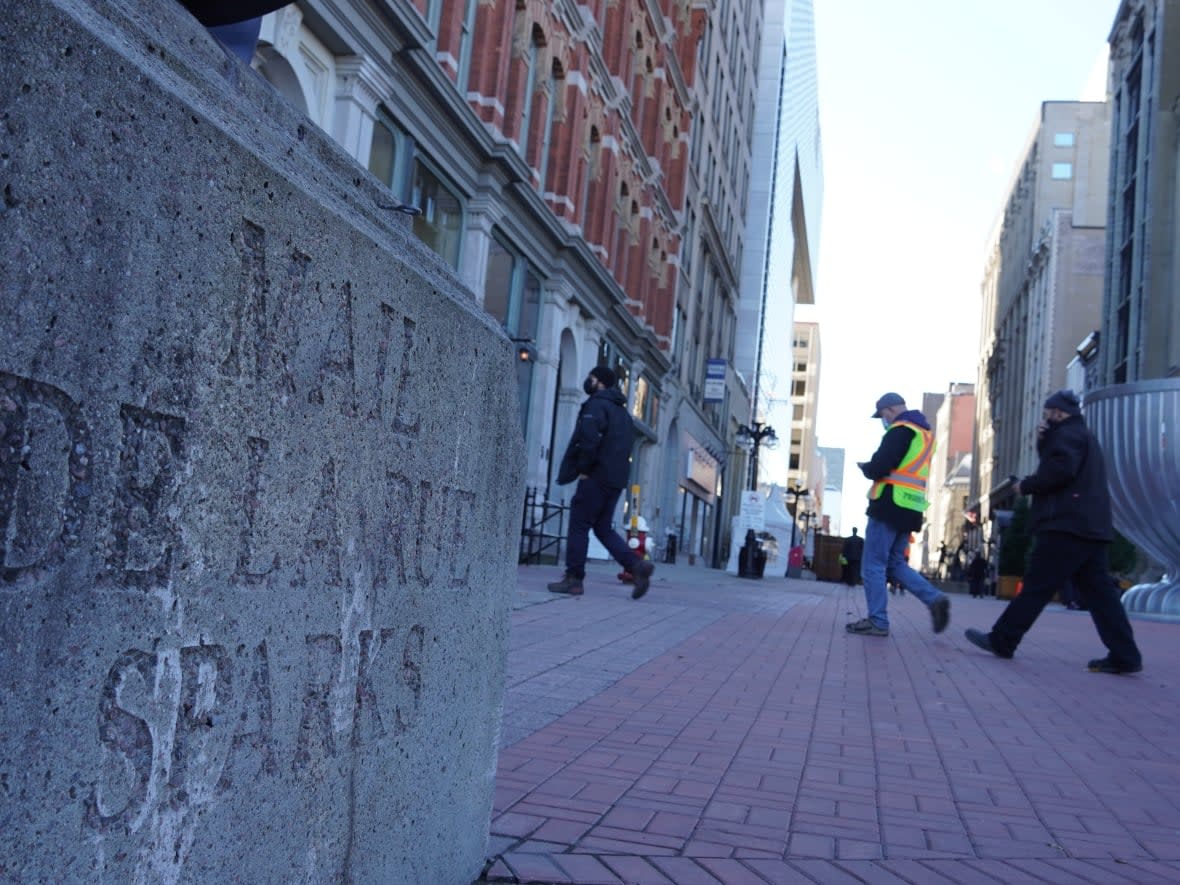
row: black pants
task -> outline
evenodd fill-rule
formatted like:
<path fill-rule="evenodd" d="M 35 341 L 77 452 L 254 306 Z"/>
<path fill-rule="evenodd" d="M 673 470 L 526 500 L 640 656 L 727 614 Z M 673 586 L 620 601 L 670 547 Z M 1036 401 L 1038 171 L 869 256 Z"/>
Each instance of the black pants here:
<path fill-rule="evenodd" d="M 993 647 L 1001 652 L 1013 652 L 1044 608 L 1066 581 L 1072 577 L 1083 604 L 1087 606 L 1100 638 L 1114 662 L 1131 667 L 1141 666 L 1141 656 L 1134 639 L 1131 626 L 1108 571 L 1107 543 L 1058 532 L 1044 532 L 1037 535 L 1020 594 L 1009 603 L 993 627 L 990 636 Z"/>
<path fill-rule="evenodd" d="M 579 481 L 571 503 L 566 562 L 566 573 L 574 577 L 584 578 L 589 536 L 591 530 L 616 561 L 631 573 L 640 561 L 640 557 L 627 546 L 627 542 L 612 529 L 612 517 L 622 489 L 609 487 L 592 478 L 586 478 Z"/>

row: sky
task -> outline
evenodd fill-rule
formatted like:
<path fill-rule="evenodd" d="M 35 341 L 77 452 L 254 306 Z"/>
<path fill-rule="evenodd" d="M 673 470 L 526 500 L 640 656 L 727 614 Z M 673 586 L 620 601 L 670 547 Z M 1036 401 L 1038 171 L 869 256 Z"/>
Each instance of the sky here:
<path fill-rule="evenodd" d="M 938 0 L 817 0 L 815 7 L 820 118 L 825 186 L 814 306 L 798 306 L 795 319 L 820 322 L 821 368 L 817 418 L 819 445 L 846 448 L 841 532 L 863 526 L 867 482 L 855 465 L 873 454 L 884 429 L 870 417 L 878 395 L 898 391 L 912 408 L 921 408 L 922 392 L 945 392 L 950 382 L 975 382 L 980 344 L 980 290 L 986 242 L 1039 115 L 1042 101 L 1104 98 L 1106 45 L 1119 0 L 989 0 L 985 3 Z"/>

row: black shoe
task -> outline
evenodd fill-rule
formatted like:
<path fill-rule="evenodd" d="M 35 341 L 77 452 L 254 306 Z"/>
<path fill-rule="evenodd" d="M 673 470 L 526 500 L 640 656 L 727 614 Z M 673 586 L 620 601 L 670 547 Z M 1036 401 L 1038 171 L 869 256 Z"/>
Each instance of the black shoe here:
<path fill-rule="evenodd" d="M 649 588 L 651 576 L 654 571 L 654 563 L 645 560 L 638 563 L 632 572 L 633 578 L 633 587 L 631 598 L 635 601 L 645 595 Z"/>
<path fill-rule="evenodd" d="M 1105 673 L 1109 674 L 1122 675 L 1131 674 L 1141 672 L 1143 668 L 1141 663 L 1133 666 L 1120 663 L 1113 660 L 1108 656 L 1104 658 L 1091 660 L 1086 667 L 1090 672 Z"/>
<path fill-rule="evenodd" d="M 584 593 L 582 579 L 566 574 L 560 581 L 548 584 L 548 591 L 555 593 L 559 593 L 574 596 L 580 596 Z"/>
<path fill-rule="evenodd" d="M 950 600 L 944 596 L 931 604 L 929 608 L 932 616 L 933 632 L 937 634 L 943 632 L 949 624 Z"/>
<path fill-rule="evenodd" d="M 1006 653 L 996 649 L 993 645 L 988 634 L 973 628 L 968 628 L 965 632 L 966 638 L 975 646 L 996 656 L 1005 659 L 1011 659 L 1014 653 L 1008 652 Z"/>

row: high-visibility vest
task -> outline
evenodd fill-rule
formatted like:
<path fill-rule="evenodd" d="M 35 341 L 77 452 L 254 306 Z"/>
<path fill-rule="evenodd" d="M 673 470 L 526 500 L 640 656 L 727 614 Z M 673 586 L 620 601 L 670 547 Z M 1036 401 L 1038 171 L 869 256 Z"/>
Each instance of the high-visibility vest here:
<path fill-rule="evenodd" d="M 874 500 L 881 497 L 887 484 L 893 487 L 892 500 L 900 507 L 922 513 L 929 507 L 926 495 L 927 483 L 934 447 L 934 437 L 932 431 L 910 422 L 897 420 L 889 429 L 900 426 L 914 430 L 914 437 L 900 464 L 885 478 L 875 481 L 869 491 L 868 497 Z"/>

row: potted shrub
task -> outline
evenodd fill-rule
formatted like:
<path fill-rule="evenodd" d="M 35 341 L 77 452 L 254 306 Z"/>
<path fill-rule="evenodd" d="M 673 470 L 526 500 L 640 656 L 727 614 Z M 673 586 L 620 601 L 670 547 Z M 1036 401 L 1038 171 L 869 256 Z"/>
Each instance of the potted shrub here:
<path fill-rule="evenodd" d="M 1019 592 L 1032 542 L 1028 529 L 1029 506 L 1027 497 L 1020 497 L 1016 503 L 1010 523 L 1002 532 L 999 554 L 997 598 L 1013 599 Z"/>

